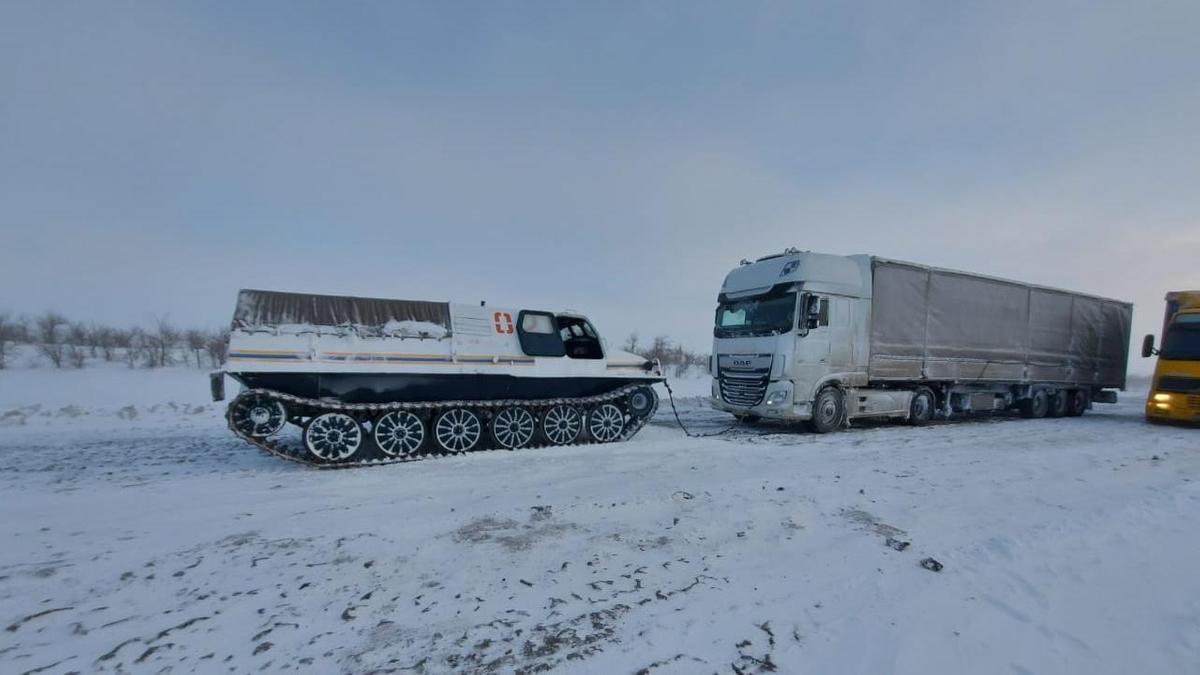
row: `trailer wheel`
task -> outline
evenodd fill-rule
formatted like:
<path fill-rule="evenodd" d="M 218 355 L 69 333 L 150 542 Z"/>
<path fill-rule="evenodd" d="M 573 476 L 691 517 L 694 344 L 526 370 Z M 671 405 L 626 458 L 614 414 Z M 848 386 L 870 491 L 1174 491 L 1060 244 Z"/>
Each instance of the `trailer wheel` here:
<path fill-rule="evenodd" d="M 1066 415 L 1073 417 L 1082 416 L 1088 407 L 1089 400 L 1088 393 L 1084 390 L 1080 389 L 1070 390 L 1067 396 Z"/>
<path fill-rule="evenodd" d="M 921 387 L 914 391 L 910 405 L 908 423 L 913 426 L 923 426 L 929 423 L 933 419 L 936 408 L 936 398 L 931 390 L 925 387 Z"/>
<path fill-rule="evenodd" d="M 842 425 L 845 418 L 845 408 L 842 393 L 835 387 L 826 387 L 820 391 L 814 399 L 812 415 L 809 425 L 812 430 L 817 433 L 827 433 L 835 430 Z"/>
<path fill-rule="evenodd" d="M 1049 398 L 1045 390 L 1039 389 L 1032 393 L 1030 397 L 1019 400 L 1018 407 L 1023 418 L 1042 418 L 1046 416 L 1049 406 Z"/>
<path fill-rule="evenodd" d="M 1054 418 L 1062 417 L 1066 415 L 1068 408 L 1068 392 L 1064 390 L 1056 390 L 1053 394 L 1049 396 L 1048 405 L 1047 416 Z"/>

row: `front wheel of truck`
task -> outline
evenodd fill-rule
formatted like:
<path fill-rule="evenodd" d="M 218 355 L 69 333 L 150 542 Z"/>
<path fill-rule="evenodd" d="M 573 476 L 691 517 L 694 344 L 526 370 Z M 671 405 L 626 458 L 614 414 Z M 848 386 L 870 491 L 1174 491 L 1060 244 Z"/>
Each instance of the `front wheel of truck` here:
<path fill-rule="evenodd" d="M 840 390 L 834 387 L 826 387 L 819 392 L 814 400 L 812 417 L 809 423 L 811 430 L 817 433 L 827 433 L 835 430 L 843 424 L 845 416 L 844 398 Z"/>

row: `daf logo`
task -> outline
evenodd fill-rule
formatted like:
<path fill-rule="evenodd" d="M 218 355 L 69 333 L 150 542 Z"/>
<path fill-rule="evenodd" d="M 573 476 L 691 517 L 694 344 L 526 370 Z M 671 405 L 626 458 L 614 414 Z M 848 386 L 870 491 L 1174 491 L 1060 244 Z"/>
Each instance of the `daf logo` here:
<path fill-rule="evenodd" d="M 751 366 L 751 361 L 747 359 L 733 359 L 733 366 Z"/>

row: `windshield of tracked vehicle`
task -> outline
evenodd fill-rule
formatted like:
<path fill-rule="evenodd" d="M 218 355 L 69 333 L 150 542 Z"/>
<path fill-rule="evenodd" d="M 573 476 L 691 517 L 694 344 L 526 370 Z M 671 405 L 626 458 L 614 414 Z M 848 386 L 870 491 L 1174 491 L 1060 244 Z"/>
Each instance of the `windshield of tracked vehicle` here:
<path fill-rule="evenodd" d="M 796 301 L 796 293 L 787 293 L 779 295 L 763 296 L 722 303 L 717 307 L 714 335 L 720 337 L 771 335 L 789 331 L 794 325 L 794 316 Z"/>
<path fill-rule="evenodd" d="M 1200 360 L 1200 314 L 1177 316 L 1170 326 L 1164 338 L 1159 357 L 1166 360 Z"/>

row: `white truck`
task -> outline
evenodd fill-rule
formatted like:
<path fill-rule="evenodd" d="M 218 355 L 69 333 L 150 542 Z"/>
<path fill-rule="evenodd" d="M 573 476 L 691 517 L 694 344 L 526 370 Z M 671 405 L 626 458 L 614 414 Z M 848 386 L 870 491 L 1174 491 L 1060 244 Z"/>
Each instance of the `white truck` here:
<path fill-rule="evenodd" d="M 789 250 L 750 262 L 745 260 L 726 276 L 718 299 L 711 361 L 712 407 L 749 420 L 764 418 L 807 422 L 815 432 L 828 432 L 861 418 L 893 418 L 919 425 L 956 412 L 1018 409 L 1026 417 L 1079 416 L 1095 402 L 1116 402 L 1116 389 L 1124 389 L 1132 311 L 1130 303 L 1006 280 L 863 255 L 842 256 Z"/>

